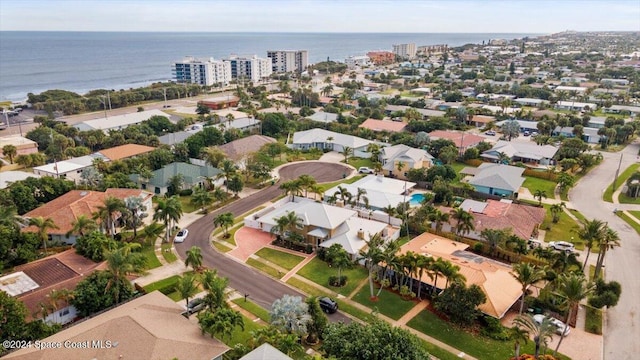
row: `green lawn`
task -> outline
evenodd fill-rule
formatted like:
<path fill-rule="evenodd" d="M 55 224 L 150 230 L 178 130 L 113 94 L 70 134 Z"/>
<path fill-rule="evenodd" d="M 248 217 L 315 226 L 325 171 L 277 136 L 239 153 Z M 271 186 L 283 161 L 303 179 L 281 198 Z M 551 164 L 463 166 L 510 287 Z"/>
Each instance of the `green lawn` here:
<path fill-rule="evenodd" d="M 543 205 L 546 211 L 545 219 L 539 228 L 546 231 L 545 240 L 546 242 L 555 241 L 565 241 L 574 242 L 576 249 L 580 250 L 584 249 L 584 242 L 579 238 L 575 232 L 580 226 L 579 224 L 568 216 L 564 211 L 560 213 L 560 215 L 558 223 L 553 223 L 549 205 Z M 550 230 L 546 229 L 550 226 Z"/>
<path fill-rule="evenodd" d="M 268 311 L 259 305 L 250 300 L 246 300 L 246 302 L 244 298 L 239 298 L 232 301 L 233 303 L 255 315 L 264 321 L 269 323 L 270 319 L 270 316 Z"/>
<path fill-rule="evenodd" d="M 582 221 L 586 221 L 586 218 L 578 211 L 574 209 L 569 209 L 569 210 L 573 216 L 574 215 L 577 219 Z"/>
<path fill-rule="evenodd" d="M 244 330 L 239 327 L 235 327 L 230 339 L 226 338 L 222 339 L 225 344 L 233 348 L 236 344 L 248 344 L 251 337 L 251 332 L 259 329 L 263 327 L 250 319 L 243 315 L 244 326 Z"/>
<path fill-rule="evenodd" d="M 404 300 L 397 294 L 385 289 L 380 293 L 378 300 L 374 302 L 370 300 L 370 289 L 368 283 L 351 299 L 357 302 L 373 309 L 377 309 L 378 312 L 395 320 L 399 319 L 417 304 L 415 303 L 417 302 Z M 379 290 L 374 286 L 374 295 Z"/>
<path fill-rule="evenodd" d="M 628 180 L 628 178 L 640 167 L 640 163 L 635 163 L 630 166 L 626 169 L 619 175 L 616 183 L 616 187 L 618 187 Z M 604 201 L 613 202 L 612 198 L 613 192 L 617 189 L 613 189 L 613 181 L 606 190 L 603 196 Z"/>
<path fill-rule="evenodd" d="M 624 213 L 625 212 L 619 211 L 615 214 L 621 218 L 639 234 L 640 234 L 640 225 L 629 216 Z"/>
<path fill-rule="evenodd" d="M 155 253 L 155 249 L 154 245 L 147 245 L 142 247 L 141 253 L 142 253 L 145 259 L 145 265 L 146 263 L 145 269 L 148 270 L 156 268 L 162 266 Z"/>
<path fill-rule="evenodd" d="M 320 285 L 331 289 L 342 295 L 347 296 L 356 288 L 358 284 L 368 276 L 368 272 L 362 267 L 356 265 L 349 269 L 342 269 L 342 275 L 346 275 L 348 278 L 347 283 L 345 286 L 338 288 L 329 286 L 329 276 L 338 276 L 338 269 L 334 267 L 330 268 L 327 263 L 317 258 L 314 258 L 298 272 L 298 275 L 302 276 Z"/>
<path fill-rule="evenodd" d="M 367 175 L 362 174 L 364 175 L 357 175 L 351 178 L 344 180 L 337 181 L 328 183 L 324 183 L 320 185 L 319 186 L 323 192 L 336 186 L 342 184 L 350 184 L 359 180 L 365 176 Z"/>
<path fill-rule="evenodd" d="M 162 255 L 166 262 L 171 263 L 177 260 L 177 256 L 170 250 L 172 244 L 168 243 L 161 245 L 162 249 Z"/>
<path fill-rule="evenodd" d="M 619 203 L 626 204 L 635 204 L 640 205 L 640 197 L 635 198 L 627 196 L 625 193 L 620 193 L 619 197 L 618 199 Z"/>
<path fill-rule="evenodd" d="M 549 180 L 532 177 L 525 176 L 525 180 L 522 186 L 526 188 L 530 191 L 533 196 L 537 190 L 541 190 L 545 192 L 548 198 L 554 198 L 554 190 L 556 186 L 556 182 L 551 181 Z"/>
<path fill-rule="evenodd" d="M 635 210 L 631 210 L 629 211 L 628 211 L 632 216 L 639 220 L 640 220 L 640 211 Z"/>
<path fill-rule="evenodd" d="M 180 204 L 181 202 L 183 212 L 186 213 L 191 213 L 197 210 L 201 209 L 195 206 L 191 203 L 191 196 L 179 196 Z"/>
<path fill-rule="evenodd" d="M 602 334 L 602 310 L 598 309 L 587 306 L 586 308 L 585 329 L 583 329 L 587 332 L 600 335 Z"/>
<path fill-rule="evenodd" d="M 449 165 L 459 174 L 462 169 L 466 167 L 473 167 L 473 166 L 465 164 L 466 163 L 458 162 L 456 161 Z"/>
<path fill-rule="evenodd" d="M 256 255 L 275 264 L 288 270 L 292 269 L 299 263 L 304 260 L 304 257 L 299 256 L 269 248 L 263 248 L 256 253 Z"/>
<path fill-rule="evenodd" d="M 366 158 L 367 159 L 363 158 L 350 157 L 347 163 L 357 169 L 361 167 L 367 167 L 371 169 L 375 168 L 374 167 L 373 163 L 370 159 Z"/>
<path fill-rule="evenodd" d="M 169 289 L 171 289 L 177 282 L 180 278 L 179 274 L 169 277 L 147 285 L 147 286 L 143 287 L 146 292 L 148 293 L 156 290 Z M 166 290 L 167 294 L 168 293 L 170 291 Z"/>
<path fill-rule="evenodd" d="M 213 246 L 216 247 L 217 250 L 223 253 L 229 252 L 233 249 L 225 245 L 218 241 L 213 241 Z"/>
<path fill-rule="evenodd" d="M 283 276 L 285 274 L 283 274 L 278 270 L 272 267 L 257 260 L 250 258 L 245 263 L 267 274 L 275 278 L 279 278 Z"/>
<path fill-rule="evenodd" d="M 440 318 L 428 310 L 424 310 L 408 322 L 408 326 L 437 339 L 478 359 L 510 359 L 513 355 L 513 341 L 499 341 L 487 338 L 476 334 L 472 334 L 456 328 Z M 534 344 L 530 340 L 526 345 L 522 346 L 521 354 L 527 353 L 532 354 L 534 351 Z M 561 356 L 562 359 L 568 359 L 564 356 Z M 547 351 L 551 353 L 552 349 Z"/>

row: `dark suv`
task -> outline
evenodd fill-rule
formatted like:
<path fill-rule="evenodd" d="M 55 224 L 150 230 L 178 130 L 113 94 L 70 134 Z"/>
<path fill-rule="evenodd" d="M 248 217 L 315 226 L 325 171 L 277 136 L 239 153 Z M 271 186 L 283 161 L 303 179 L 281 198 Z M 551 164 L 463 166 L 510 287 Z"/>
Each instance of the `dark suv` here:
<path fill-rule="evenodd" d="M 187 306 L 187 312 L 190 314 L 196 313 L 204 309 L 205 305 L 204 300 L 201 298 L 197 298 L 190 301 L 189 302 Z"/>
<path fill-rule="evenodd" d="M 338 311 L 338 303 L 332 299 L 328 297 L 323 297 L 319 299 L 319 304 L 322 310 L 327 313 L 332 314 Z"/>

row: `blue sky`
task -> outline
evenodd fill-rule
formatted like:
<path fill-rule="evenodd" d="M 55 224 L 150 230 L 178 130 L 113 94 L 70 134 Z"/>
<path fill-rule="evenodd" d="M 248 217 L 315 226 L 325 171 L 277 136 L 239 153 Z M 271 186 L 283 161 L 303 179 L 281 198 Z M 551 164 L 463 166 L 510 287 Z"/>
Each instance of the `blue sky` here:
<path fill-rule="evenodd" d="M 554 0 L 478 0 L 474 1 L 384 0 L 203 0 L 83 0 L 0 0 L 0 30 L 103 31 L 192 31 L 215 32 L 221 31 L 290 32 L 432 32 L 525 33 L 552 33 L 566 30 L 587 31 L 640 31 L 640 0 Z"/>

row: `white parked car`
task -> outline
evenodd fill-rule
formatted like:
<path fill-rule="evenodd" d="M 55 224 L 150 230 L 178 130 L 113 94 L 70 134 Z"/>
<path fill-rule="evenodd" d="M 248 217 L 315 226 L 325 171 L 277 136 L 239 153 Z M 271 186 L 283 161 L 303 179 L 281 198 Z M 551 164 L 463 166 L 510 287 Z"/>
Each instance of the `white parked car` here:
<path fill-rule="evenodd" d="M 570 328 L 566 324 L 561 321 L 557 319 L 552 317 L 548 317 L 553 325 L 556 327 L 556 334 L 566 336 L 570 333 Z M 538 324 L 541 324 L 542 322 L 546 317 L 547 316 L 540 314 L 538 314 L 533 316 L 534 321 Z"/>
<path fill-rule="evenodd" d="M 174 239 L 174 243 L 180 243 L 184 242 L 187 237 L 188 233 L 188 231 L 187 229 L 183 229 L 178 232 Z"/>
<path fill-rule="evenodd" d="M 550 241 L 549 246 L 555 250 L 568 252 L 570 253 L 575 252 L 575 248 L 573 244 L 565 241 L 558 241 L 556 242 L 551 242 Z"/>
<path fill-rule="evenodd" d="M 374 174 L 374 170 L 368 167 L 360 167 L 358 170 L 359 173 L 364 174 Z"/>

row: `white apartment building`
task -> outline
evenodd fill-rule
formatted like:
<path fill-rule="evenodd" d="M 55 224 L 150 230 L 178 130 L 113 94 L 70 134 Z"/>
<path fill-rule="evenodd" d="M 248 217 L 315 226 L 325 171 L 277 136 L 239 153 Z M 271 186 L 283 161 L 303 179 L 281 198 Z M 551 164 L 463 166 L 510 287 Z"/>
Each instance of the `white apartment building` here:
<path fill-rule="evenodd" d="M 350 56 L 344 60 L 349 69 L 351 69 L 357 67 L 362 67 L 367 66 L 371 64 L 370 58 L 365 55 L 361 55 L 363 56 Z"/>
<path fill-rule="evenodd" d="M 232 78 L 230 64 L 220 60 L 214 60 L 213 58 L 205 59 L 197 59 L 193 57 L 186 57 L 180 62 L 172 63 L 172 74 L 177 83 L 192 83 L 206 86 L 210 86 L 218 84 L 224 85 L 228 85 Z"/>
<path fill-rule="evenodd" d="M 416 47 L 415 43 L 410 43 L 408 44 L 394 44 L 393 47 L 393 53 L 398 56 L 404 59 L 411 59 L 415 57 L 416 55 Z"/>
<path fill-rule="evenodd" d="M 267 57 L 271 60 L 272 70 L 275 73 L 300 72 L 305 71 L 308 65 L 308 50 L 269 50 L 267 53 Z"/>
<path fill-rule="evenodd" d="M 260 58 L 255 55 L 251 57 L 241 57 L 236 55 L 232 55 L 224 61 L 230 64 L 231 76 L 234 79 L 239 79 L 245 81 L 257 82 L 261 80 L 266 79 L 273 73 L 272 68 L 272 63 L 271 59 Z"/>

